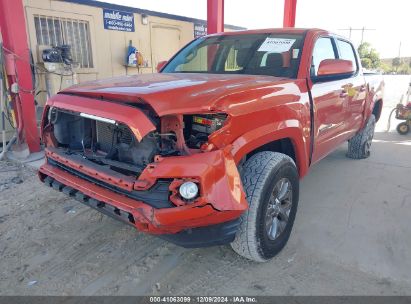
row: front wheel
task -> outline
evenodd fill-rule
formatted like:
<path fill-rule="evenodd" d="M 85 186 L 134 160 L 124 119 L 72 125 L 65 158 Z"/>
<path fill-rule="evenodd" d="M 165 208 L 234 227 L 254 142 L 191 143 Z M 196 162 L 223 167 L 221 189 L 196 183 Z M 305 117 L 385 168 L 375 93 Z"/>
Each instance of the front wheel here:
<path fill-rule="evenodd" d="M 266 151 L 257 153 L 252 156 L 245 162 L 242 173 L 243 186 L 249 206 L 248 210 L 241 216 L 241 223 L 235 239 L 231 245 L 234 251 L 240 255 L 248 259 L 259 262 L 264 262 L 275 256 L 286 244 L 289 238 L 293 225 L 296 214 L 299 196 L 299 180 L 297 168 L 293 160 L 285 154 Z"/>
<path fill-rule="evenodd" d="M 397 131 L 400 135 L 404 135 L 408 134 L 410 130 L 410 126 L 409 126 L 408 122 L 401 122 L 397 127 Z"/>

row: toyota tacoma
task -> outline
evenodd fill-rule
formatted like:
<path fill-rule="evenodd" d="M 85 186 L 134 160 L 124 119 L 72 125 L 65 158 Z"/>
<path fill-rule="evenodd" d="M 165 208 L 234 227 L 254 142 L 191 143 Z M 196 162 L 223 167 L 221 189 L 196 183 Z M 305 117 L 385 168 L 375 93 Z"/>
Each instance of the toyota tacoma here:
<path fill-rule="evenodd" d="M 378 76 L 364 76 L 358 55 L 351 42 L 344 38 L 320 29 L 288 29 L 284 28 L 221 33 L 198 38 L 187 45 L 167 62 L 159 64 L 159 73 L 98 80 L 71 87 L 60 92 L 48 100 L 42 119 L 42 140 L 45 146 L 46 161 L 39 171 L 39 177 L 45 184 L 72 197 L 97 210 L 133 226 L 140 231 L 156 235 L 184 247 L 199 247 L 231 243 L 232 248 L 239 254 L 254 261 L 266 261 L 278 253 L 288 241 L 296 215 L 299 193 L 299 180 L 307 174 L 309 168 L 348 140 L 348 157 L 356 159 L 368 158 L 376 122 L 381 114 L 384 84 Z"/>

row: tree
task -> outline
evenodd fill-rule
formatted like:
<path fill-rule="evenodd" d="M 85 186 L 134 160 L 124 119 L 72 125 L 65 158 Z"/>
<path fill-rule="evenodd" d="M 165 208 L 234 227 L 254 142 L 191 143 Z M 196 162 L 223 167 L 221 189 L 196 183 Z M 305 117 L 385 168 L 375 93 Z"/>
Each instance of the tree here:
<path fill-rule="evenodd" d="M 392 66 L 382 61 L 381 60 L 380 69 L 381 70 L 386 74 L 392 72 Z"/>
<path fill-rule="evenodd" d="M 403 63 L 400 57 L 395 57 L 392 61 L 392 65 L 395 69 L 395 71 L 398 71 L 398 69 L 402 64 Z"/>
<path fill-rule="evenodd" d="M 397 69 L 398 74 L 405 75 L 409 75 L 411 71 L 411 69 L 408 64 L 404 63 L 398 68 L 398 71 Z"/>
<path fill-rule="evenodd" d="M 363 67 L 367 69 L 376 69 L 380 67 L 381 62 L 379 54 L 375 49 L 371 47 L 371 44 L 367 42 L 362 42 L 358 48 L 358 51 Z"/>
<path fill-rule="evenodd" d="M 364 57 L 366 58 L 361 58 L 361 63 L 364 68 L 368 69 L 372 69 L 372 60 L 370 58 Z"/>

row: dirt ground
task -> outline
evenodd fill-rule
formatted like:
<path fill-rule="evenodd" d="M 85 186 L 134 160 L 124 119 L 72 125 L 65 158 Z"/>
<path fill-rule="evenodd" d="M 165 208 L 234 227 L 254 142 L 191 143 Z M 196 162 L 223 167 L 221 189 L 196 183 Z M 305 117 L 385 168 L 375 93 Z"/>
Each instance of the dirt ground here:
<path fill-rule="evenodd" d="M 366 160 L 358 161 L 345 159 L 346 146 L 342 147 L 315 166 L 302 183 L 299 210 L 292 235 L 286 248 L 270 262 L 263 264 L 250 262 L 238 256 L 227 246 L 198 249 L 184 249 L 143 233 L 103 215 L 43 185 L 38 181 L 35 170 L 29 167 L 0 161 L 0 295 L 140 295 L 144 294 L 201 295 L 400 295 L 411 295 L 411 185 L 410 181 L 411 163 L 411 135 L 402 137 L 394 133 L 385 133 L 379 130 L 373 145 L 373 156 Z M 379 129 L 385 128 L 385 121 L 379 124 Z"/>

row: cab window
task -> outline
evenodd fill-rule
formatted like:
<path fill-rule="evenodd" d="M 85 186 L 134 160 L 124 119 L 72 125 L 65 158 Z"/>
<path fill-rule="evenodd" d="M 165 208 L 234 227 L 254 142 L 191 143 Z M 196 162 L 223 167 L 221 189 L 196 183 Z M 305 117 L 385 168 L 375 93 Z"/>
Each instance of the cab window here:
<path fill-rule="evenodd" d="M 311 75 L 313 76 L 317 76 L 319 66 L 321 62 L 322 61 L 326 59 L 336 59 L 336 56 L 333 44 L 332 39 L 328 37 L 320 37 L 316 42 L 314 47 L 311 68 Z"/>
<path fill-rule="evenodd" d="M 337 42 L 339 53 L 339 58 L 341 59 L 348 60 L 352 62 L 354 67 L 355 67 L 356 72 L 358 70 L 358 66 L 355 53 L 352 44 L 346 41 L 338 39 Z"/>

